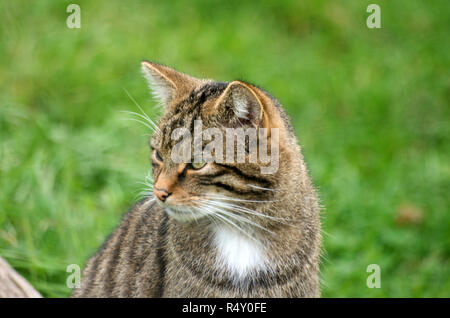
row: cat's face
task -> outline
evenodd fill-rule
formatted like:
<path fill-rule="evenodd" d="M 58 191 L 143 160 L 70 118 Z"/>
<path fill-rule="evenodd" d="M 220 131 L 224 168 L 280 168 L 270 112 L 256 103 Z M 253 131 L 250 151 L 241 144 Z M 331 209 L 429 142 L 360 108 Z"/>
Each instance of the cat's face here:
<path fill-rule="evenodd" d="M 154 94 L 163 104 L 164 112 L 150 141 L 154 184 L 153 192 L 158 204 L 164 207 L 168 214 L 179 221 L 189 221 L 210 218 L 225 218 L 223 214 L 232 213 L 235 222 L 239 214 L 246 212 L 246 203 L 268 199 L 277 185 L 277 173 L 276 169 L 270 173 L 262 173 L 263 167 L 274 165 L 258 157 L 259 141 L 263 139 L 269 144 L 268 156 L 278 162 L 279 150 L 271 144 L 279 143 L 278 136 L 274 141 L 275 128 L 279 129 L 279 123 L 269 118 L 272 111 L 268 111 L 270 99 L 261 91 L 252 85 L 238 81 L 227 83 L 196 79 L 163 66 L 148 62 L 143 62 L 143 71 Z M 239 158 L 238 149 L 243 150 Z M 240 148 L 239 137 L 243 142 Z"/>

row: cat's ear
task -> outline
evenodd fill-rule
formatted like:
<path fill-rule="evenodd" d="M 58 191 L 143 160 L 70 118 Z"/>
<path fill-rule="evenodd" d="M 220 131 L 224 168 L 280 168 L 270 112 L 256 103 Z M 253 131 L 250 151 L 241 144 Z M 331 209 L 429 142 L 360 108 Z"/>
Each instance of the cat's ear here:
<path fill-rule="evenodd" d="M 232 81 L 227 87 L 220 97 L 218 99 L 215 105 L 215 111 L 218 113 L 231 111 L 237 119 L 237 122 L 257 127 L 263 127 L 267 126 L 267 117 L 264 110 L 264 105 L 251 85 L 241 81 Z"/>
<path fill-rule="evenodd" d="M 142 71 L 148 82 L 151 91 L 154 97 L 165 106 L 168 106 L 172 100 L 173 100 L 178 96 L 182 96 L 188 93 L 199 84 L 199 80 L 170 68 L 162 65 L 146 61 L 142 61 Z"/>

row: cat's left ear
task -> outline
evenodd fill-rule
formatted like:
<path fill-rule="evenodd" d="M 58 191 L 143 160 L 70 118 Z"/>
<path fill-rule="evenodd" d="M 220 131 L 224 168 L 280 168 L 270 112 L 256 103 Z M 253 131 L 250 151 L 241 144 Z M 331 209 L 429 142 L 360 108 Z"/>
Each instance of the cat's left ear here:
<path fill-rule="evenodd" d="M 263 102 L 258 93 L 258 89 L 247 83 L 240 81 L 232 81 L 227 87 L 215 104 L 215 109 L 216 113 L 232 113 L 237 122 L 256 127 L 260 127 L 269 128 L 267 116 Z"/>
<path fill-rule="evenodd" d="M 176 98 L 190 92 L 199 84 L 200 80 L 187 75 L 165 66 L 147 61 L 142 61 L 142 71 L 148 82 L 151 91 L 154 97 L 165 106 L 167 106 Z"/>

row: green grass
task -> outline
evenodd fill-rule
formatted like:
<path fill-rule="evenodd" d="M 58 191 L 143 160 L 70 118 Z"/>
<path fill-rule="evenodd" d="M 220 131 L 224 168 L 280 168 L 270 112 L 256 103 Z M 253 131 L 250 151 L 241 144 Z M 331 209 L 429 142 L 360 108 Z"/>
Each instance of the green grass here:
<path fill-rule="evenodd" d="M 74 1 L 0 1 L 0 6 L 0 253 L 44 295 L 51 297 L 68 295 L 66 265 L 74 263 L 82 266 L 133 203 L 143 178 L 149 169 L 149 154 L 145 129 L 136 123 L 124 120 L 123 110 L 137 111 L 125 89 L 152 115 L 157 116 L 139 69 L 142 58 L 158 61 L 193 75 L 221 80 L 245 79 L 264 87 L 280 99 L 290 114 L 323 205 L 324 259 L 321 267 L 324 297 L 450 297 L 450 216 L 448 195 L 450 191 L 449 142 L 450 97 L 449 54 L 450 7 L 446 0 L 427 2 L 416 0 L 376 1 L 381 7 L 382 29 L 367 29 L 365 22 L 367 5 L 374 1 L 184 1 L 75 1 L 81 6 L 82 29 L 68 29 L 65 24 L 67 5 Z M 366 267 L 373 263 L 381 265 L 381 289 L 368 289 Z M 401 213 L 420 213 L 421 221 L 400 223 L 396 220 Z"/>

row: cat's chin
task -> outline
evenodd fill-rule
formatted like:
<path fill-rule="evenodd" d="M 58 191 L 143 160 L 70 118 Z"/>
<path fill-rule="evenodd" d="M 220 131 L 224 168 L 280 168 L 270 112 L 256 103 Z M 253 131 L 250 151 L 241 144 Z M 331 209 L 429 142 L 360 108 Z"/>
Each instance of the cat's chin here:
<path fill-rule="evenodd" d="M 190 222 L 197 221 L 204 218 L 206 216 L 201 214 L 194 208 L 190 207 L 189 207 L 170 205 L 164 203 L 158 200 L 157 201 L 157 202 L 165 211 L 169 216 L 179 222 L 186 223 Z"/>

